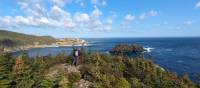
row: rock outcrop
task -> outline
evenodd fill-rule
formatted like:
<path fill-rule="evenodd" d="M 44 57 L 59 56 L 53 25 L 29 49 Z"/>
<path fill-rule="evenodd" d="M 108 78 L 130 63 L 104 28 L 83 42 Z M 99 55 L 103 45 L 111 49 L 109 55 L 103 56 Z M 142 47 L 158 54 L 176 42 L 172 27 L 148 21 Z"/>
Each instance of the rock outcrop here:
<path fill-rule="evenodd" d="M 112 54 L 121 54 L 132 53 L 136 53 L 145 51 L 143 47 L 139 45 L 135 44 L 131 45 L 123 44 L 121 44 L 116 46 L 109 52 Z"/>
<path fill-rule="evenodd" d="M 72 76 L 74 75 L 70 75 L 75 73 L 78 74 L 80 77 L 80 72 L 79 70 L 80 66 L 74 66 L 65 64 L 61 64 L 59 65 L 55 65 L 55 66 L 50 68 L 49 71 L 50 72 L 46 75 L 52 77 L 52 78 L 56 77 L 56 74 L 57 76 L 59 72 L 64 72 L 65 76 L 63 80 L 61 81 L 62 83 L 60 84 L 67 84 L 71 81 L 67 78 Z M 86 80 L 82 79 L 78 80 L 77 82 L 73 82 L 72 87 L 73 88 L 89 88 L 92 84 L 92 83 Z"/>

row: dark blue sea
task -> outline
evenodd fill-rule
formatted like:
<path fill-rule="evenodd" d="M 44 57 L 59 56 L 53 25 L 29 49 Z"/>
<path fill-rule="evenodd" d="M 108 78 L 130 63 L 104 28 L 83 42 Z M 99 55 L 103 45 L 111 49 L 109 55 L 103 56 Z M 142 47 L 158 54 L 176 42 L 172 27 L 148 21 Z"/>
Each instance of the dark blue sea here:
<path fill-rule="evenodd" d="M 93 52 L 97 52 L 108 53 L 115 45 L 120 44 L 132 44 L 136 43 L 141 45 L 147 48 L 152 48 L 151 54 L 155 63 L 158 64 L 164 68 L 165 68 L 171 71 L 178 73 L 179 75 L 183 75 L 184 73 L 188 73 L 191 79 L 196 81 L 197 79 L 197 73 L 200 73 L 200 38 L 94 38 L 90 39 L 84 39 L 87 40 L 89 44 L 88 43 L 87 49 Z M 30 57 L 39 56 L 43 56 L 51 54 L 51 55 L 55 55 L 62 52 L 68 53 L 73 49 L 70 47 L 55 47 L 53 48 L 49 48 L 31 49 L 27 51 L 27 52 Z"/>

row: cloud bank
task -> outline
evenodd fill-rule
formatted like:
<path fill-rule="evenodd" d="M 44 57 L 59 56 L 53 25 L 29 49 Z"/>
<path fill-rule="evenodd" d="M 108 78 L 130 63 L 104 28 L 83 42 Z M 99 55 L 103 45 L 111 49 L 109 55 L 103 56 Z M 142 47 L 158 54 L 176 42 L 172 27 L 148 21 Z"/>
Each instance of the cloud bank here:
<path fill-rule="evenodd" d="M 17 4 L 19 5 L 19 10 L 24 14 L 22 15 L 10 16 L 6 16 L 0 17 L 0 27 L 6 28 L 7 27 L 21 28 L 22 27 L 44 28 L 55 29 L 61 29 L 77 31 L 83 30 L 84 31 L 94 31 L 92 30 L 99 31 L 109 31 L 113 29 L 113 21 L 115 16 L 112 14 L 106 14 L 106 16 L 102 16 L 105 14 L 97 7 L 99 6 L 103 6 L 107 5 L 107 1 L 105 0 L 90 0 L 90 4 L 95 7 L 93 7 L 90 11 L 86 12 L 76 11 L 72 13 L 72 12 L 67 11 L 64 7 L 72 3 L 74 3 L 80 5 L 80 7 L 84 7 L 85 5 L 84 0 L 34 0 L 17 0 Z M 154 10 L 150 10 L 150 11 L 143 13 L 139 16 L 135 16 L 129 13 L 124 16 L 123 20 L 121 20 L 121 23 L 124 27 L 127 26 L 133 21 L 137 19 L 142 20 L 146 19 L 146 18 L 155 16 L 159 13 L 158 12 Z"/>
<path fill-rule="evenodd" d="M 81 2 L 77 0 L 51 0 L 51 2 L 47 2 L 52 4 L 54 4 L 49 8 L 51 9 L 47 9 L 47 7 L 45 4 L 46 2 L 41 0 L 36 0 L 32 1 L 28 0 L 18 0 L 18 5 L 20 6 L 20 10 L 24 12 L 25 16 L 8 16 L 0 17 L 1 27 L 2 25 L 5 27 L 18 27 L 22 26 L 31 27 L 42 27 L 55 28 L 59 28 L 71 30 L 77 30 L 81 29 L 90 30 L 111 30 L 112 28 L 112 19 L 110 19 L 110 18 L 103 21 L 100 18 L 102 15 L 103 14 L 101 10 L 99 10 L 95 5 L 93 9 L 93 10 L 87 13 L 80 12 L 78 11 L 74 13 L 73 14 L 67 11 L 62 8 L 63 6 L 69 3 L 76 2 Z M 103 4 L 107 3 L 105 1 L 97 0 L 93 0 L 91 1 L 93 4 L 97 4 L 101 3 Z"/>

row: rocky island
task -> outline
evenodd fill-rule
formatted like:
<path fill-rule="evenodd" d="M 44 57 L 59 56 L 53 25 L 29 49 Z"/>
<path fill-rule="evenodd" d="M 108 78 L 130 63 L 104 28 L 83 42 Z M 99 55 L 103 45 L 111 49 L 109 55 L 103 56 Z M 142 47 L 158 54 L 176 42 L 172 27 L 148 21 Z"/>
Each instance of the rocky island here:
<path fill-rule="evenodd" d="M 141 45 L 135 44 L 130 45 L 126 44 L 120 44 L 116 46 L 110 51 L 111 54 L 116 55 L 128 55 L 131 54 L 129 55 L 140 53 L 144 51 L 146 51 Z"/>

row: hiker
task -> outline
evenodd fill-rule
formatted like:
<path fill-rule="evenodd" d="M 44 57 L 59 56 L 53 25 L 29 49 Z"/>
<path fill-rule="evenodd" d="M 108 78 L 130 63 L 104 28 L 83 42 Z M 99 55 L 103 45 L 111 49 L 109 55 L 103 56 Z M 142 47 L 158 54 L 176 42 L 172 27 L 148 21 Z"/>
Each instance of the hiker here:
<path fill-rule="evenodd" d="M 75 65 L 76 67 L 80 54 L 80 50 L 77 48 L 75 48 L 73 52 L 73 58 L 72 65 Z"/>

